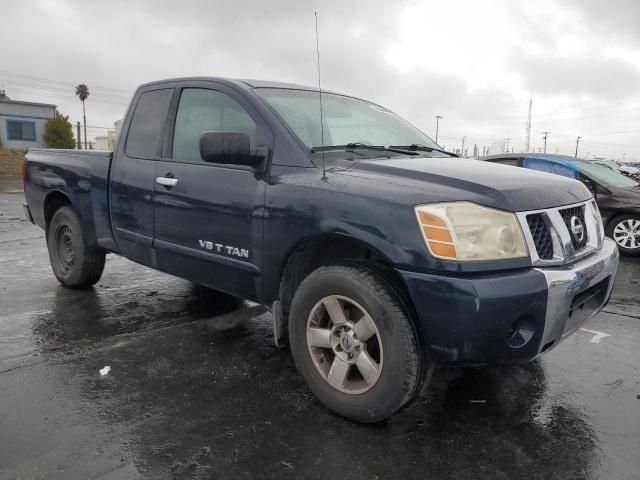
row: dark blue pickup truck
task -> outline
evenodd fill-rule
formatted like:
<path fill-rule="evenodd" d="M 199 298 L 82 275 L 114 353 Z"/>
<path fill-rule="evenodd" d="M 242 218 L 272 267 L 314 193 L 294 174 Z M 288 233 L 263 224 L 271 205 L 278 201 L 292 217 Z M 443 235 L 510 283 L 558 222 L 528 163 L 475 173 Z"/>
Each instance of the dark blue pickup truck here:
<path fill-rule="evenodd" d="M 600 214 L 589 190 L 578 181 L 510 167 L 462 159 L 440 149 L 431 139 L 384 107 L 349 96 L 321 92 L 305 87 L 278 83 L 190 77 L 142 85 L 135 93 L 114 153 L 65 150 L 31 150 L 26 158 L 25 187 L 27 217 L 45 230 L 53 273 L 63 285 L 73 288 L 91 287 L 102 275 L 106 253 L 117 253 L 134 261 L 228 294 L 264 304 L 273 312 L 275 342 L 289 344 L 298 369 L 320 401 L 340 415 L 369 423 L 389 417 L 427 386 L 434 364 L 478 366 L 530 361 L 552 348 L 596 313 L 608 302 L 619 261 L 615 244 L 605 236 Z"/>

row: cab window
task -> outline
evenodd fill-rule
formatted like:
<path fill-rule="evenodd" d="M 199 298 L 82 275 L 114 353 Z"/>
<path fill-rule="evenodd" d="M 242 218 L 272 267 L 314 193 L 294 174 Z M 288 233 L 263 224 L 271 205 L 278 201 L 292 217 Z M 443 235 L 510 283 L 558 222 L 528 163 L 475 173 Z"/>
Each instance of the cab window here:
<path fill-rule="evenodd" d="M 205 132 L 228 132 L 243 133 L 249 136 L 251 149 L 255 149 L 257 127 L 252 118 L 238 102 L 226 94 L 215 90 L 196 88 L 183 89 L 181 94 L 176 117 L 173 139 L 172 157 L 175 161 L 194 162 L 202 162 L 199 149 L 200 136 Z"/>
<path fill-rule="evenodd" d="M 163 124 L 172 93 L 172 89 L 160 89 L 145 92 L 141 94 L 134 111 L 129 129 L 125 147 L 127 156 L 135 158 L 153 158 L 157 156 L 159 148 L 159 142 L 163 128 Z"/>

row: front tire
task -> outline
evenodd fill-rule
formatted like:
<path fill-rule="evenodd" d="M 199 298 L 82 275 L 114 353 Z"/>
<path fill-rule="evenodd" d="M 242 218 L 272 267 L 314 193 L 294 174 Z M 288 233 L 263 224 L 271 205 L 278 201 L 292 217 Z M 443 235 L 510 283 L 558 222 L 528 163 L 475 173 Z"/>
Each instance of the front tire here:
<path fill-rule="evenodd" d="M 622 255 L 631 256 L 640 256 L 640 216 L 636 215 L 622 215 L 611 220 L 607 226 L 606 232 L 607 236 L 613 239 L 616 243 Z"/>
<path fill-rule="evenodd" d="M 326 266 L 313 271 L 299 286 L 292 301 L 289 318 L 289 330 L 291 350 L 297 367 L 312 391 L 323 404 L 336 413 L 352 420 L 365 423 L 376 422 L 388 418 L 415 397 L 419 382 L 420 358 L 416 335 L 401 301 L 393 290 L 381 277 L 365 268 L 353 266 Z"/>
<path fill-rule="evenodd" d="M 88 244 L 85 230 L 75 212 L 69 207 L 62 207 L 55 212 L 47 230 L 47 243 L 52 270 L 59 282 L 64 286 L 70 288 L 87 288 L 98 282 L 103 272 L 105 263 L 105 251 Z"/>

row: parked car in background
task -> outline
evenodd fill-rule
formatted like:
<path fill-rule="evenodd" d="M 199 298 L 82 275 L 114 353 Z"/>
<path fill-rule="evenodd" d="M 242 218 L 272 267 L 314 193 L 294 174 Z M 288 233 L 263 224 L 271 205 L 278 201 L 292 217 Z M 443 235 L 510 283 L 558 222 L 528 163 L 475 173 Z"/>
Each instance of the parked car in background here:
<path fill-rule="evenodd" d="M 591 191 L 596 201 L 601 213 L 605 227 L 606 235 L 615 240 L 622 254 L 636 256 L 640 256 L 640 183 L 636 180 L 628 177 L 606 166 L 593 162 L 560 155 L 544 154 L 503 154 L 486 157 L 482 160 L 514 166 L 560 175 L 578 180 L 585 184 Z"/>
<path fill-rule="evenodd" d="M 632 166 L 622 165 L 612 160 L 605 160 L 600 159 L 596 160 L 589 160 L 593 163 L 604 166 L 610 169 L 618 172 L 622 174 L 636 179 L 640 179 L 640 169 Z"/>

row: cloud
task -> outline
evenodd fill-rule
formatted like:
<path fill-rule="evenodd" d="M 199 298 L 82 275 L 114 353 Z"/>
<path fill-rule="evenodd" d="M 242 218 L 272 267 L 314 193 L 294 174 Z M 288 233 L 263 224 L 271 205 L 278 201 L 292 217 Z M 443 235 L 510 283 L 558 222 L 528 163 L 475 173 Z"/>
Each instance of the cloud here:
<path fill-rule="evenodd" d="M 588 25 L 590 30 L 595 33 L 607 37 L 613 37 L 629 42 L 640 43 L 640 29 L 638 29 L 638 19 L 640 19 L 640 3 L 636 0 L 612 0 L 608 1 L 596 0 L 567 0 L 566 5 L 571 8 L 577 17 L 578 22 Z"/>
<path fill-rule="evenodd" d="M 640 104 L 638 34 L 634 25 L 640 2 L 615 2 L 542 0 L 523 4 L 503 0 L 438 2 L 434 0 L 386 2 L 381 0 L 347 2 L 336 0 L 299 0 L 171 1 L 135 2 L 119 0 L 108 2 L 85 2 L 78 0 L 9 0 L 3 2 L 2 55 L 0 70 L 70 83 L 87 83 L 92 91 L 86 106 L 89 125 L 108 126 L 122 116 L 130 95 L 139 83 L 163 78 L 196 75 L 270 79 L 312 85 L 317 83 L 313 11 L 319 11 L 322 77 L 325 88 L 367 98 L 391 108 L 428 133 L 434 133 L 435 115 L 443 115 L 440 134 L 451 148 L 464 136 L 479 144 L 508 136 L 519 149 L 524 143 L 524 124 L 529 93 L 534 92 L 534 125 L 551 130 L 546 121 L 553 121 L 551 144 L 569 150 L 576 132 L 594 133 L 593 151 L 620 156 L 634 141 L 629 135 L 596 137 L 602 132 L 623 131 L 640 119 L 631 109 L 619 118 L 612 114 L 605 130 L 584 111 L 620 103 Z M 81 119 L 81 105 L 64 84 L 45 83 L 45 88 L 35 88 L 23 79 L 0 73 L 0 78 L 11 97 L 56 103 L 74 121 Z"/>
<path fill-rule="evenodd" d="M 583 95 L 603 99 L 622 99 L 640 94 L 640 71 L 626 62 L 616 59 L 602 58 L 595 52 L 590 58 L 549 58 L 545 56 L 513 56 L 511 64 L 521 75 L 524 79 L 524 86 L 528 89 L 544 95 L 554 96 L 571 94 L 577 96 Z"/>

